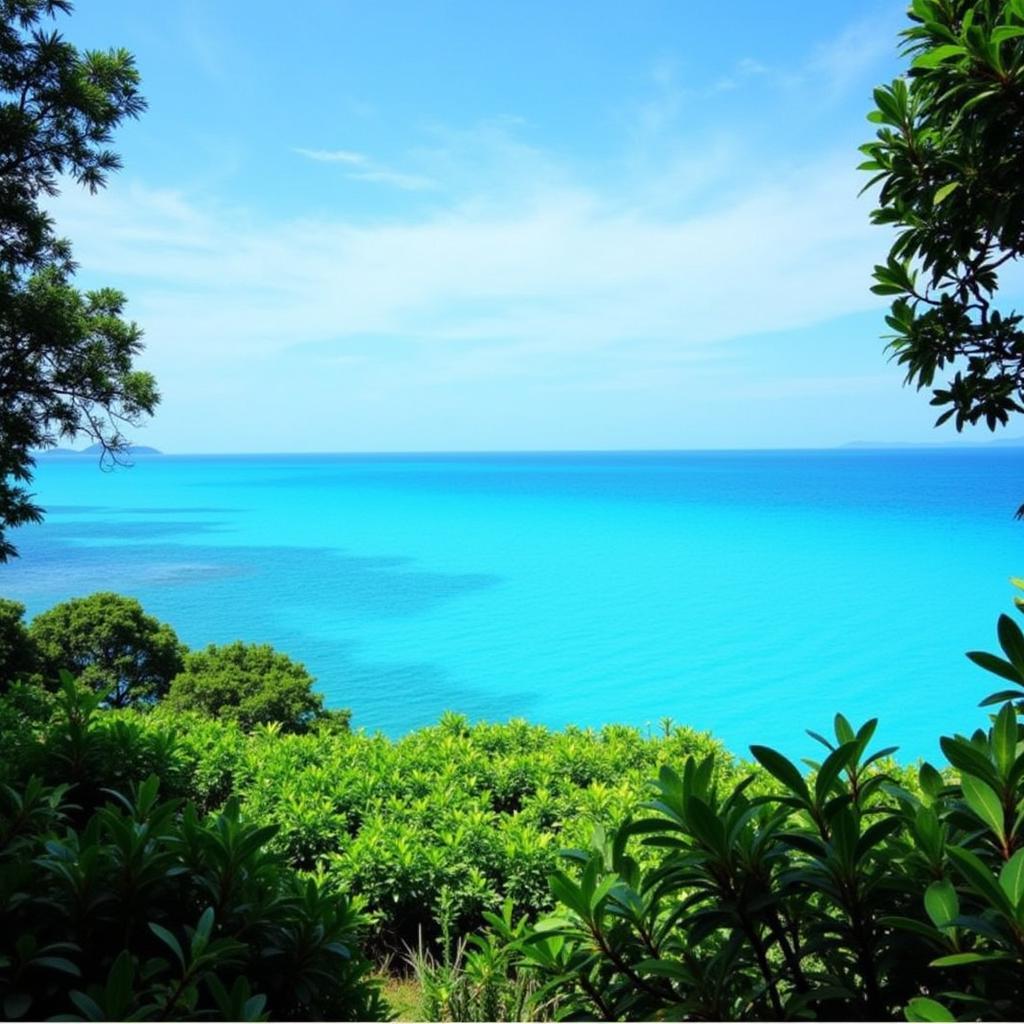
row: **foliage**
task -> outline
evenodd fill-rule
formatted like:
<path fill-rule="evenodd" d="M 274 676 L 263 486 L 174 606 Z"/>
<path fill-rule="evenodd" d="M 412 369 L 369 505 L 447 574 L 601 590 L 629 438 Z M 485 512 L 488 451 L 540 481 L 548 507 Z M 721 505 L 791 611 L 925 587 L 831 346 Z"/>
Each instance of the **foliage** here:
<path fill-rule="evenodd" d="M 94 719 L 87 748 L 63 727 L 46 725 L 46 711 L 25 705 L 34 688 L 21 685 L 0 699 L 0 727 L 6 734 L 0 749 L 0 781 L 30 769 L 50 783 L 74 781 L 77 792 L 123 789 L 152 773 L 159 774 L 165 795 L 194 802 L 203 813 L 217 812 L 234 795 L 248 820 L 277 827 L 270 844 L 296 868 L 312 872 L 332 888 L 361 897 L 373 919 L 372 945 L 380 955 L 436 941 L 445 929 L 457 937 L 482 924 L 484 911 L 500 909 L 506 897 L 538 914 L 551 906 L 546 877 L 555 865 L 559 846 L 584 842 L 594 822 L 612 822 L 632 809 L 645 794 L 647 778 L 662 764 L 716 751 L 723 779 L 737 777 L 728 756 L 709 736 L 680 728 L 655 738 L 621 726 L 557 732 L 523 722 L 469 724 L 461 715 L 446 715 L 440 724 L 395 739 L 316 724 L 305 734 L 284 734 L 275 724 L 244 732 L 236 723 L 173 710 L 164 701 L 143 713 L 135 709 L 103 712 Z M 59 772 L 52 775 L 21 752 L 41 729 L 63 753 Z"/>
<path fill-rule="evenodd" d="M 483 935 L 471 935 L 453 944 L 446 935 L 443 945 L 440 960 L 422 945 L 410 952 L 408 960 L 421 987 L 421 1018 L 431 1021 L 526 1021 L 551 1019 L 549 1008 L 536 999 L 536 984 L 529 975 L 516 970 L 514 944 L 487 932 Z M 504 904 L 499 922 L 505 935 L 512 929 L 512 904 L 509 899 Z M 526 934 L 525 920 L 516 925 L 516 937 Z"/>
<path fill-rule="evenodd" d="M 185 658 L 182 670 L 172 681 L 167 698 L 168 707 L 178 710 L 195 710 L 216 717 L 236 722 L 245 730 L 261 724 L 280 723 L 284 731 L 305 731 L 313 721 L 326 716 L 322 697 L 313 690 L 315 680 L 303 666 L 265 644 L 249 644 L 236 641 L 222 646 L 210 645 L 203 650 L 190 652 Z M 342 721 L 335 712 L 335 722 Z"/>
<path fill-rule="evenodd" d="M 28 675 L 34 670 L 36 662 L 34 650 L 24 620 L 24 606 L 18 602 L 0 598 L 0 690 L 15 679 Z"/>
<path fill-rule="evenodd" d="M 181 669 L 184 650 L 171 627 L 146 614 L 137 600 L 110 592 L 99 593 L 61 603 L 32 619 L 28 633 L 36 652 L 40 670 L 48 679 L 56 679 L 61 670 L 68 670 L 85 684 L 103 693 L 108 704 L 113 707 L 124 707 L 135 704 L 149 704 L 166 693 L 171 680 Z"/>
<path fill-rule="evenodd" d="M 595 832 L 589 847 L 565 852 L 569 866 L 549 878 L 557 909 L 534 927 L 491 915 L 492 937 L 519 954 L 519 967 L 539 979 L 539 999 L 559 999 L 558 1017 L 621 1019 L 894 1019 L 918 1020 L 1018 1019 L 1024 996 L 1024 740 L 1016 704 L 1024 695 L 1024 633 L 1006 616 L 998 626 L 1005 659 L 974 653 L 971 658 L 1022 688 L 995 694 L 984 703 L 1001 705 L 987 730 L 941 740 L 951 767 L 944 773 L 924 762 L 915 788 L 902 785 L 883 769 L 889 750 L 868 753 L 876 722 L 855 729 L 837 715 L 833 740 L 811 733 L 827 750 L 808 777 L 778 751 L 756 745 L 751 752 L 778 785 L 770 795 L 752 796 L 753 775 L 726 787 L 715 781 L 713 757 L 687 758 L 682 772 L 663 766 L 644 816 Z"/>
<path fill-rule="evenodd" d="M 275 830 L 248 820 L 234 799 L 205 821 L 191 804 L 160 798 L 161 780 L 154 774 L 122 791 L 43 781 L 47 774 L 74 781 L 89 765 L 109 760 L 111 732 L 97 724 L 98 697 L 65 676 L 54 730 L 40 740 L 29 761 L 38 771 L 0 789 L 0 996 L 5 1019 L 64 1015 L 64 1019 L 85 1019 L 360 1020 L 381 1019 L 383 1006 L 357 945 L 364 920 L 356 904 L 311 879 L 302 879 L 266 846 Z"/>
<path fill-rule="evenodd" d="M 33 503 L 25 485 L 32 479 L 33 449 L 54 445 L 59 437 L 84 432 L 113 457 L 127 447 L 119 426 L 137 424 L 159 401 L 152 375 L 134 369 L 133 360 L 142 348 L 140 328 L 123 319 L 124 296 L 109 288 L 81 294 L 71 283 L 74 269 L 69 243 L 56 235 L 44 201 L 57 193 L 60 176 L 70 177 L 93 192 L 104 185 L 107 173 L 120 167 L 118 158 L 107 146 L 117 125 L 145 109 L 132 56 L 123 50 L 81 52 L 45 26 L 45 19 L 71 10 L 66 0 L 0 0 L 0 563 L 17 552 L 5 534 L 9 528 L 41 519 L 42 510 Z"/>
<path fill-rule="evenodd" d="M 914 24 L 903 33 L 905 54 L 911 61 L 906 77 L 874 90 L 876 108 L 868 117 L 880 126 L 875 140 L 861 148 L 868 159 L 861 165 L 881 187 L 873 222 L 896 227 L 897 233 L 886 263 L 875 268 L 875 293 L 895 296 L 887 322 L 893 333 L 890 345 L 910 384 L 931 388 L 938 374 L 952 375 L 944 387 L 934 388 L 932 404 L 944 408 L 936 425 L 955 417 L 956 429 L 984 420 L 991 430 L 1024 408 L 1024 332 L 1020 313 L 999 311 L 994 304 L 1000 272 L 1024 254 L 1024 137 L 1019 129 L 1024 113 L 1024 0 L 913 0 L 908 14 Z"/>

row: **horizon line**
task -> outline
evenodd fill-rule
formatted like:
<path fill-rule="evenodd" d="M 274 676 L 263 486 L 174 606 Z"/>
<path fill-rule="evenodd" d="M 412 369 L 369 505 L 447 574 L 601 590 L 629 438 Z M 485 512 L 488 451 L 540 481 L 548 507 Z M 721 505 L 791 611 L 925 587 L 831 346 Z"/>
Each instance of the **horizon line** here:
<path fill-rule="evenodd" d="M 345 456 L 368 457 L 378 456 L 561 455 L 627 455 L 720 453 L 901 450 L 914 449 L 947 450 L 1000 448 L 1024 446 L 1024 436 L 980 441 L 889 442 L 881 441 L 851 441 L 833 445 L 773 446 L 747 447 L 739 446 L 717 447 L 605 448 L 554 448 L 432 449 L 369 449 L 335 450 L 322 449 L 261 451 L 130 451 L 123 453 L 130 458 L 165 457 L 171 458 L 301 456 Z M 35 450 L 32 456 L 48 458 L 77 457 L 102 454 L 94 451 L 52 448 Z"/>

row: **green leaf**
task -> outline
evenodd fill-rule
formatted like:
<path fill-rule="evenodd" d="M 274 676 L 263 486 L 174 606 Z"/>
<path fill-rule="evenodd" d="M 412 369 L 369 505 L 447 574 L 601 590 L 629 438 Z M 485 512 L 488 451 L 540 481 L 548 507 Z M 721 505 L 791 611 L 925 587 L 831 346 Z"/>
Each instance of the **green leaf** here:
<path fill-rule="evenodd" d="M 177 939 L 169 930 L 158 924 L 150 922 L 149 925 L 150 930 L 170 948 L 183 967 L 185 966 L 185 958 L 181 947 Z"/>
<path fill-rule="evenodd" d="M 989 961 L 999 961 L 1012 960 L 1013 958 L 1004 954 L 985 954 L 969 952 L 944 956 L 931 961 L 931 967 L 942 967 L 959 966 Z"/>
<path fill-rule="evenodd" d="M 196 936 L 200 937 L 204 940 L 208 940 L 212 930 L 214 922 L 214 911 L 213 907 L 207 907 L 201 916 L 196 929 Z"/>
<path fill-rule="evenodd" d="M 916 1022 L 946 1022 L 955 1021 L 955 1017 L 943 1005 L 928 997 L 915 997 L 910 1002 L 904 1012 L 907 1021 Z"/>
<path fill-rule="evenodd" d="M 585 919 L 589 916 L 589 906 L 581 891 L 568 876 L 561 872 L 555 872 L 549 876 L 549 885 L 552 893 L 556 899 L 566 907 L 574 911 Z"/>
<path fill-rule="evenodd" d="M 773 776 L 790 790 L 802 798 L 805 802 L 810 803 L 810 794 L 804 778 L 794 764 L 781 754 L 769 747 L 754 745 L 749 748 L 756 760 Z"/>
<path fill-rule="evenodd" d="M 1002 614 L 998 620 L 997 633 L 1000 645 L 1010 662 L 1019 670 L 1024 671 L 1024 635 L 1017 623 L 1006 614 Z"/>
<path fill-rule="evenodd" d="M 921 766 L 918 773 L 919 783 L 923 791 L 931 800 L 935 800 L 946 784 L 941 774 L 929 762 L 924 762 Z"/>
<path fill-rule="evenodd" d="M 917 934 L 934 941 L 939 937 L 934 928 L 916 919 L 893 916 L 886 916 L 878 919 L 881 926 L 897 928 Z"/>
<path fill-rule="evenodd" d="M 34 959 L 33 963 L 37 966 L 42 966 L 78 977 L 81 976 L 81 972 L 77 965 L 66 958 L 62 957 L 42 956 Z"/>
<path fill-rule="evenodd" d="M 1014 908 L 1020 910 L 1024 897 L 1024 848 L 1016 851 L 1013 855 L 1002 867 L 999 878 L 1000 885 Z"/>
<path fill-rule="evenodd" d="M 1018 730 L 1016 713 L 1013 704 L 1007 703 L 1000 710 L 993 725 L 992 734 L 992 745 L 996 763 L 1002 779 L 1006 779 L 1015 761 L 1018 736 Z"/>
<path fill-rule="evenodd" d="M 964 774 L 961 779 L 961 785 L 965 801 L 974 813 L 997 835 L 1001 842 L 1005 841 L 1005 825 L 1002 803 L 996 792 L 988 785 L 972 775 Z"/>
<path fill-rule="evenodd" d="M 911 65 L 916 68 L 932 68 L 953 57 L 960 57 L 966 55 L 966 49 L 961 45 L 947 44 L 930 49 L 916 58 Z"/>
<path fill-rule="evenodd" d="M 952 181 L 942 186 L 936 190 L 933 196 L 933 206 L 937 206 L 941 203 L 954 191 L 959 187 L 960 181 Z"/>
<path fill-rule="evenodd" d="M 999 783 L 993 766 L 988 759 L 968 742 L 962 738 L 942 737 L 940 741 L 940 747 L 952 765 L 965 774 L 973 775 L 984 780 L 994 786 Z"/>
<path fill-rule="evenodd" d="M 857 744 L 853 742 L 844 743 L 829 754 L 821 765 L 815 780 L 815 794 L 816 802 L 821 804 L 841 771 L 850 761 L 857 750 Z"/>
<path fill-rule="evenodd" d="M 91 997 L 80 991 L 74 990 L 69 993 L 70 999 L 81 1012 L 86 1020 L 97 1021 L 101 1021 L 106 1019 L 106 1015 L 101 1007 Z"/>
<path fill-rule="evenodd" d="M 996 28 L 992 33 L 991 40 L 994 44 L 998 45 L 1009 39 L 1024 36 L 1024 27 L 1012 26 L 1003 25 Z"/>
<path fill-rule="evenodd" d="M 979 706 L 985 707 L 1003 703 L 1010 701 L 1017 701 L 1024 698 L 1024 694 L 1018 691 L 1003 690 L 990 695 L 980 702 Z"/>
<path fill-rule="evenodd" d="M 721 820 L 703 801 L 696 797 L 691 797 L 686 803 L 686 816 L 693 835 L 716 854 L 722 857 L 726 856 L 726 843 L 725 828 Z"/>
<path fill-rule="evenodd" d="M 924 898 L 926 912 L 937 928 L 946 928 L 959 914 L 959 900 L 954 886 L 946 879 L 939 881 L 933 882 L 926 891 Z"/>
<path fill-rule="evenodd" d="M 988 902 L 991 908 L 1010 921 L 1015 921 L 1015 909 L 987 866 L 971 851 L 964 848 L 950 846 L 948 852 L 955 866 L 973 890 Z"/>

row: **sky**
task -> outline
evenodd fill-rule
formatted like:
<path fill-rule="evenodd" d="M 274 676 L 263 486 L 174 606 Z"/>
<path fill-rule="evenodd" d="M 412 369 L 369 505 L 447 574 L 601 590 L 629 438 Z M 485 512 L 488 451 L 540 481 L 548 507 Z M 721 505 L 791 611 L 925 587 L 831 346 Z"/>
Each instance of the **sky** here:
<path fill-rule="evenodd" d="M 52 205 L 58 226 L 73 242 L 83 285 L 119 287 L 147 339 L 140 365 L 156 374 L 164 401 L 135 440 L 171 452 L 241 452 L 818 447 L 854 441 L 955 441 L 952 429 L 934 432 L 927 397 L 907 388 L 884 352 L 884 301 L 869 293 L 871 268 L 888 250 L 886 230 L 871 226 L 857 146 L 868 139 L 872 87 L 900 73 L 896 36 L 904 22 L 904 0 L 780 0 L 772 4 L 665 0 L 486 3 L 310 0 L 291 9 L 259 0 L 82 1 L 60 30 L 81 47 L 124 46 L 136 55 L 150 108 L 116 135 L 125 168 L 96 196 L 70 185 Z"/>

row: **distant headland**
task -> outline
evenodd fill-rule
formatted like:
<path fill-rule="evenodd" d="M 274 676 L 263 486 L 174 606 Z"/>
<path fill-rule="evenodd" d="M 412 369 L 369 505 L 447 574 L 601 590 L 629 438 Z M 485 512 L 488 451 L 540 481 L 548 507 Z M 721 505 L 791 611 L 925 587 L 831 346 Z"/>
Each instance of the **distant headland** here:
<path fill-rule="evenodd" d="M 33 453 L 37 457 L 95 455 L 101 455 L 104 449 L 102 445 L 94 444 L 80 450 L 63 447 L 57 447 L 40 450 Z M 122 453 L 130 456 L 143 455 L 162 455 L 161 451 L 153 447 L 131 445 Z"/>

